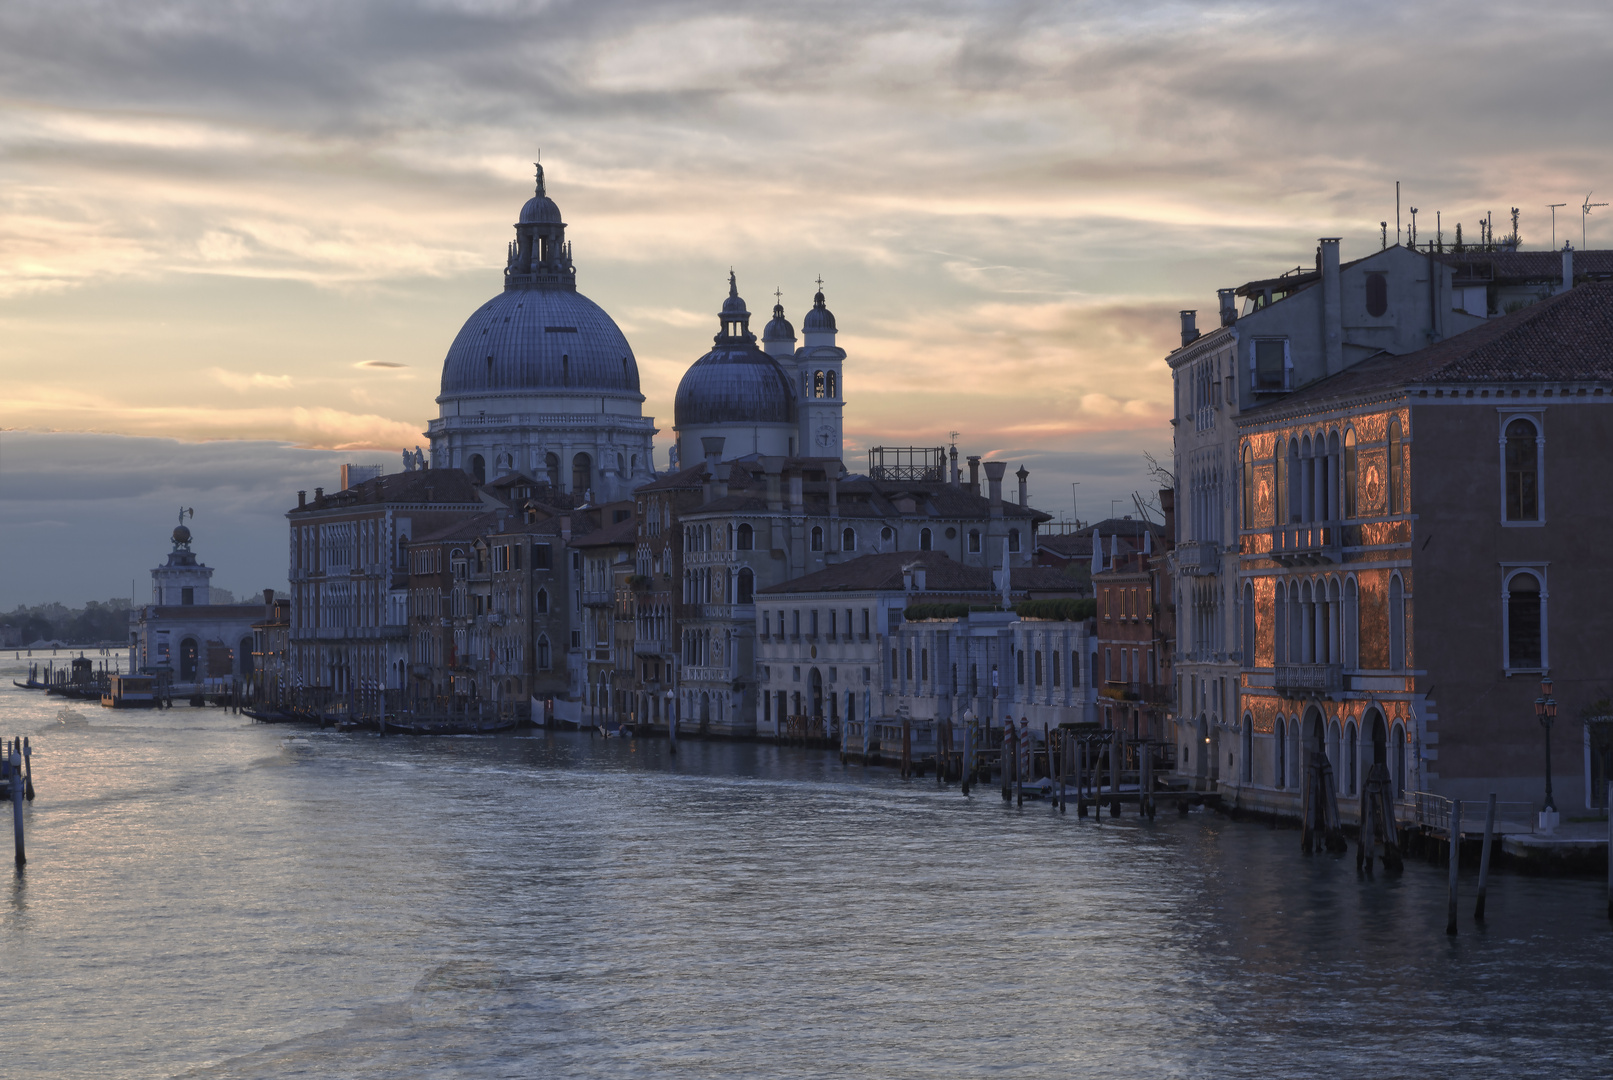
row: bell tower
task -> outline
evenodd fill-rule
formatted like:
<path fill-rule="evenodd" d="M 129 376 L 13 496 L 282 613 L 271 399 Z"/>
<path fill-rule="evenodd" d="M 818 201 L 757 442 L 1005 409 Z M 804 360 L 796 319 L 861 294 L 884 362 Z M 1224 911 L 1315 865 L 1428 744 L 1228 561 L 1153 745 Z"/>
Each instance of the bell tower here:
<path fill-rule="evenodd" d="M 827 308 L 820 277 L 812 308 L 802 322 L 803 346 L 795 352 L 794 363 L 799 398 L 798 413 L 799 428 L 798 447 L 801 456 L 843 458 L 843 435 L 842 418 L 844 403 L 843 365 L 847 354 L 836 345 L 837 328 L 834 316 Z"/>

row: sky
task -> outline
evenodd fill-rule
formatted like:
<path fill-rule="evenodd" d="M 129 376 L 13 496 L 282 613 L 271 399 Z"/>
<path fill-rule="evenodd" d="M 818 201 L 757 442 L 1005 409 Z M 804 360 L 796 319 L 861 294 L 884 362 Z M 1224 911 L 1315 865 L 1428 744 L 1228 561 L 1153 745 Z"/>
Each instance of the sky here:
<path fill-rule="evenodd" d="M 0 23 L 0 606 L 121 596 L 163 558 L 177 509 L 193 506 L 197 551 L 237 593 L 285 585 L 285 513 L 299 488 L 336 487 L 340 462 L 392 464 L 424 438 L 446 349 L 466 317 L 500 288 L 505 248 L 539 154 L 572 239 L 580 289 L 618 320 L 634 349 L 664 468 L 677 380 L 709 346 L 731 266 L 752 312 L 765 312 L 775 288 L 798 326 L 820 274 L 845 350 L 847 464 L 857 472 L 869 445 L 942 445 L 1028 466 L 1033 504 L 1059 517 L 1101 518 L 1155 487 L 1143 455 L 1170 459 L 1171 381 L 1163 357 L 1178 342 L 1179 308 L 1213 322 L 1216 290 L 1312 261 L 1317 236 L 1340 236 L 1346 259 L 1395 241 L 1395 181 L 1426 239 L 1437 210 L 1447 233 L 1519 206 L 1524 247 L 1551 246 L 1549 204 L 1558 202 L 1556 238 L 1580 243 L 1582 201 L 1613 196 L 1613 14 L 1602 4 L 1371 3 L 744 3 L 475 0 L 318 3 L 8 0 Z M 1583 219 L 1590 247 L 1613 247 L 1613 207 Z"/>

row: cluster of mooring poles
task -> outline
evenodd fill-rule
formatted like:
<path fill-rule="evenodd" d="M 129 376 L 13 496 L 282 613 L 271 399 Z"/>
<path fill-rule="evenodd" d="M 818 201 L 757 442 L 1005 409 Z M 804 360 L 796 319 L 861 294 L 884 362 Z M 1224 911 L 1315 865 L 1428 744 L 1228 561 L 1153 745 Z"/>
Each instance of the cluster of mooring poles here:
<path fill-rule="evenodd" d="M 15 862 L 20 869 L 26 862 L 23 810 L 24 801 L 32 801 L 35 796 L 31 773 L 31 750 L 27 737 L 12 739 L 9 744 L 0 743 L 0 787 L 12 805 L 14 832 Z"/>

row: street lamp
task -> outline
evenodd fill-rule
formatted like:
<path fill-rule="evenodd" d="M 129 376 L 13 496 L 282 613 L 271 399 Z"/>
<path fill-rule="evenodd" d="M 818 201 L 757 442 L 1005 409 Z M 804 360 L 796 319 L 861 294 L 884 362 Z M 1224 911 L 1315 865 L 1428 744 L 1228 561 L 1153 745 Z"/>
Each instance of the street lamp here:
<path fill-rule="evenodd" d="M 1545 774 L 1545 802 L 1543 810 L 1549 812 L 1556 812 L 1552 789 L 1551 760 L 1551 729 L 1557 713 L 1557 703 L 1551 695 L 1553 682 L 1547 677 L 1542 679 L 1540 686 L 1541 696 L 1536 699 L 1534 706 L 1536 715 L 1545 732 L 1546 767 Z"/>

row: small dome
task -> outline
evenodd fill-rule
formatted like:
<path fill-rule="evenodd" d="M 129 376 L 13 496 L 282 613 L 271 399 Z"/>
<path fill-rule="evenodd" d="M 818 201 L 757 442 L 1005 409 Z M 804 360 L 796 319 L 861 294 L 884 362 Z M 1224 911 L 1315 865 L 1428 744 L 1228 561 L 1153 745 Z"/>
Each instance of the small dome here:
<path fill-rule="evenodd" d="M 172 535 L 173 542 L 177 545 L 187 545 L 191 540 L 191 532 L 186 525 L 181 524 L 174 529 Z"/>
<path fill-rule="evenodd" d="M 685 374 L 678 387 L 674 407 L 674 424 L 681 429 L 693 425 L 740 423 L 770 423 L 789 424 L 795 422 L 795 399 L 790 379 L 776 360 L 749 343 L 722 345 L 700 358 Z"/>
<path fill-rule="evenodd" d="M 812 310 L 808 312 L 803 321 L 803 332 L 836 332 L 836 326 L 833 314 L 827 309 L 824 296 L 820 289 L 814 296 L 814 305 Z"/>
<path fill-rule="evenodd" d="M 764 329 L 763 342 L 788 341 L 794 341 L 796 336 L 793 326 L 786 318 L 782 304 L 775 304 L 773 311 L 773 317 Z"/>
<path fill-rule="evenodd" d="M 522 208 L 519 218 L 518 224 L 563 224 L 561 214 L 556 203 L 545 195 L 537 195 L 527 201 Z"/>

